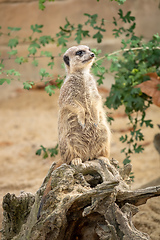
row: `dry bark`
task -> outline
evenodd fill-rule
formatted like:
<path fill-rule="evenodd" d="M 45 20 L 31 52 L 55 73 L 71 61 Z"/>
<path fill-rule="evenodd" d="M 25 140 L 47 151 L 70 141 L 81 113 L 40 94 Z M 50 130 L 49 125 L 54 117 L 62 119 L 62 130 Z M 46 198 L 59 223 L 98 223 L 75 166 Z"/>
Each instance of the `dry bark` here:
<path fill-rule="evenodd" d="M 65 164 L 54 170 L 54 163 L 51 167 L 42 185 L 35 195 L 27 193 L 22 193 L 18 198 L 13 194 L 8 194 L 4 196 L 3 205 L 4 212 L 2 240 L 25 240 L 29 239 L 34 240 L 84 240 L 88 239 L 93 240 L 128 240 L 151 239 L 148 235 L 137 230 L 132 223 L 132 216 L 138 212 L 137 206 L 145 203 L 149 197 L 160 196 L 160 186 L 137 190 L 138 191 L 131 191 L 129 185 L 129 176 L 131 169 L 131 164 L 126 165 L 123 169 L 118 168 L 118 162 L 114 160 L 109 161 L 106 157 L 92 161 L 89 161 L 77 166 L 72 166 Z M 43 205 L 39 219 L 37 219 L 37 215 L 41 199 L 50 177 L 51 177 L 51 190 L 48 194 Z"/>

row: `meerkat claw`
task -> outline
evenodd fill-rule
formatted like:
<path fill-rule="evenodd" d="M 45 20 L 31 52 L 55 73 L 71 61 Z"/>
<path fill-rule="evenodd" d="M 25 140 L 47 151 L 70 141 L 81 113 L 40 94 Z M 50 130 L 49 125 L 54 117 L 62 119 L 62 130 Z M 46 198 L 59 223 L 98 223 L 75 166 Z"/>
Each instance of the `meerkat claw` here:
<path fill-rule="evenodd" d="M 82 164 L 82 162 L 81 158 L 75 158 L 71 161 L 71 165 L 75 165 L 76 166 Z"/>

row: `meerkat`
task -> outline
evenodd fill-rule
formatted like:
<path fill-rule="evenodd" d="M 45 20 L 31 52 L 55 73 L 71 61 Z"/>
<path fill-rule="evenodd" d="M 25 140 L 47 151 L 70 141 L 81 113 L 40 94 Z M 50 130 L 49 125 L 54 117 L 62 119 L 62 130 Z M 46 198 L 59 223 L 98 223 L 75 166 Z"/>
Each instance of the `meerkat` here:
<path fill-rule="evenodd" d="M 60 91 L 59 102 L 59 116 L 58 123 L 59 141 L 59 145 L 62 162 L 69 164 L 71 163 L 75 165 L 90 160 L 96 159 L 100 157 L 104 157 L 108 158 L 110 153 L 110 130 L 106 119 L 106 115 L 103 108 L 102 100 L 97 88 L 95 79 L 93 77 L 90 72 L 90 70 L 94 60 L 94 54 L 88 46 L 82 45 L 74 46 L 68 49 L 65 53 L 63 57 L 66 69 L 67 76 L 62 86 Z"/>
<path fill-rule="evenodd" d="M 90 73 L 90 70 L 94 60 L 94 54 L 87 46 L 82 45 L 69 48 L 64 55 L 63 59 L 65 63 L 67 75 L 65 80 L 60 90 L 59 103 L 58 131 L 59 139 L 59 144 L 61 159 L 56 166 L 57 169 L 62 163 L 77 165 L 89 160 L 97 159 L 101 157 L 105 157 L 108 158 L 110 153 L 110 130 L 106 119 L 106 115 L 104 111 L 101 97 L 98 92 L 95 80 Z M 48 193 L 51 189 L 51 182 L 52 178 L 50 177 L 43 195 L 37 215 L 37 219 L 39 219 L 44 202 Z"/>

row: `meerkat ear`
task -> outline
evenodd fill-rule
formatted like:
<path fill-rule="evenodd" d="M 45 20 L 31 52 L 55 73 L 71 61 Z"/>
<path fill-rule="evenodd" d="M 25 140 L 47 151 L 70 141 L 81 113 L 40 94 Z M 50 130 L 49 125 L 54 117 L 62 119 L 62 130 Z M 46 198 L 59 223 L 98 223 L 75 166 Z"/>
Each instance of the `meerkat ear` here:
<path fill-rule="evenodd" d="M 63 59 L 66 64 L 66 65 L 70 66 L 70 61 L 68 56 L 64 55 Z"/>

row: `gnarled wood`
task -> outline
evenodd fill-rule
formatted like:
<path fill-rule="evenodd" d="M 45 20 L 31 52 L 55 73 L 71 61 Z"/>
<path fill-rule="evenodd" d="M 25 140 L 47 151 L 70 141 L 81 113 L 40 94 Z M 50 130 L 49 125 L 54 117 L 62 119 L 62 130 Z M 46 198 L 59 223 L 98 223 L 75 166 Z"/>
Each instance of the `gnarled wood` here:
<path fill-rule="evenodd" d="M 106 239 L 111 240 L 138 240 L 142 239 L 146 240 L 150 239 L 148 235 L 137 230 L 133 225 L 132 220 L 132 216 L 138 212 L 138 208 L 135 205 L 143 204 L 148 198 L 160 195 L 160 186 L 151 188 L 142 189 L 135 191 L 131 191 L 129 185 L 128 177 L 131 170 L 131 164 L 127 165 L 122 169 L 118 168 L 118 163 L 114 160 L 109 161 L 106 157 L 92 161 L 88 161 L 78 166 L 71 166 L 64 163 L 58 168 L 53 171 L 54 163 L 51 167 L 42 185 L 35 195 L 26 194 L 22 193 L 19 197 L 9 194 L 4 197 L 3 204 L 4 214 L 2 240 L 25 240 L 29 239 L 34 240 L 82 240 L 86 239 L 95 240 L 102 240 Z M 49 192 L 43 205 L 39 219 L 37 221 L 37 215 L 42 195 L 48 182 L 51 176 L 51 191 Z M 20 221 L 19 214 L 22 216 Z M 19 221 L 16 223 L 16 218 Z"/>

